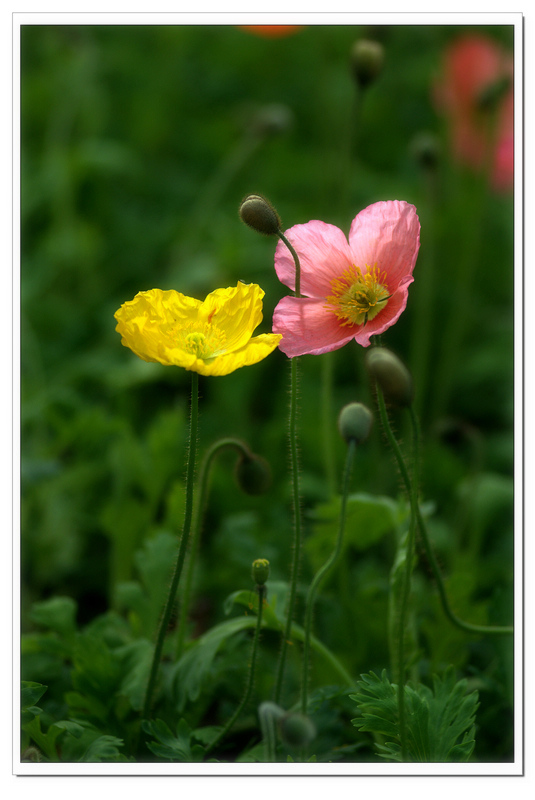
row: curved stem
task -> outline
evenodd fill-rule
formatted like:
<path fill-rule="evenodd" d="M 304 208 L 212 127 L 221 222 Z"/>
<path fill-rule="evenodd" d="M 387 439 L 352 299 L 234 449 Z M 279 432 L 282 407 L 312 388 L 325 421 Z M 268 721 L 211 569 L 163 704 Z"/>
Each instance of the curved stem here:
<path fill-rule="evenodd" d="M 188 455 L 186 477 L 186 495 L 184 520 L 177 558 L 168 596 L 160 622 L 152 662 L 142 713 L 144 719 L 150 719 L 152 700 L 164 642 L 173 607 L 186 553 L 191 527 L 193 504 L 193 495 L 197 441 L 198 415 L 198 376 L 197 372 L 192 372 L 190 427 Z"/>
<path fill-rule="evenodd" d="M 211 752 L 226 735 L 230 730 L 248 702 L 253 688 L 256 669 L 256 664 L 259 638 L 262 621 L 262 617 L 263 605 L 266 592 L 266 587 L 262 585 L 257 586 L 258 596 L 258 612 L 253 641 L 250 666 L 248 679 L 244 695 L 237 709 L 221 731 L 206 749 L 205 755 Z"/>
<path fill-rule="evenodd" d="M 435 579 L 444 613 L 451 623 L 465 632 L 487 635 L 497 635 L 512 634 L 514 630 L 512 626 L 490 626 L 478 625 L 466 622 L 458 618 L 451 609 L 440 570 L 432 549 L 428 536 L 426 527 L 417 501 L 415 509 L 418 527 L 427 557 Z M 412 498 L 411 483 L 410 478 L 399 446 L 393 435 L 384 404 L 384 398 L 380 403 L 378 394 L 378 403 L 382 424 L 397 461 L 399 469 L 409 497 Z M 417 424 L 414 410 L 411 405 L 410 410 L 413 427 Z"/>
<path fill-rule="evenodd" d="M 297 254 L 295 250 L 283 233 L 279 230 L 276 235 L 283 241 L 286 246 L 290 251 L 293 257 L 296 268 L 295 281 L 295 289 L 294 293 L 296 297 L 301 297 L 300 286 L 300 272 L 301 272 L 299 259 Z"/>
<path fill-rule="evenodd" d="M 225 448 L 232 448 L 247 456 L 251 455 L 249 448 L 240 440 L 229 437 L 216 441 L 206 453 L 200 469 L 199 474 L 196 506 L 194 511 L 191 538 L 191 546 L 189 550 L 189 558 L 186 568 L 186 573 L 183 596 L 181 600 L 178 627 L 175 660 L 179 659 L 182 653 L 189 610 L 195 561 L 202 528 L 202 521 L 205 507 L 211 468 L 216 455 Z"/>
<path fill-rule="evenodd" d="M 302 667 L 302 679 L 301 712 L 306 716 L 308 701 L 308 668 L 313 609 L 316 595 L 327 576 L 338 560 L 342 551 L 343 539 L 345 528 L 347 501 L 351 471 L 356 447 L 356 442 L 353 438 L 348 445 L 343 481 L 338 534 L 334 551 L 329 558 L 316 574 L 309 588 L 307 595 L 304 630 L 305 634 Z"/>

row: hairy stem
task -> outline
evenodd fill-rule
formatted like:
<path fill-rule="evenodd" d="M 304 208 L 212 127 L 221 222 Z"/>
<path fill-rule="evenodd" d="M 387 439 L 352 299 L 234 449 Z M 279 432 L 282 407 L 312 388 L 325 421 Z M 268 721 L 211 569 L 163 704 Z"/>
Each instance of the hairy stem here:
<path fill-rule="evenodd" d="M 182 653 L 189 610 L 195 562 L 202 528 L 202 522 L 208 490 L 208 486 L 211 469 L 214 459 L 223 449 L 232 448 L 247 456 L 251 455 L 249 448 L 240 440 L 229 437 L 217 441 L 208 450 L 201 465 L 199 475 L 196 506 L 194 511 L 191 538 L 191 545 L 189 549 L 189 558 L 186 568 L 186 574 L 183 593 L 181 601 L 177 637 L 176 652 L 175 659 L 179 659 Z"/>
<path fill-rule="evenodd" d="M 193 507 L 193 495 L 197 441 L 198 417 L 198 376 L 197 372 L 192 372 L 191 402 L 189 444 L 186 477 L 186 491 L 185 510 L 182 534 L 180 541 L 178 553 L 167 600 L 160 621 L 144 703 L 142 715 L 145 720 L 150 718 L 152 702 L 163 646 L 171 615 L 185 558 L 191 527 Z"/>
<path fill-rule="evenodd" d="M 290 587 L 285 626 L 283 633 L 280 653 L 277 668 L 274 692 L 275 704 L 280 702 L 288 644 L 290 640 L 295 603 L 296 591 L 301 552 L 302 524 L 299 485 L 299 466 L 297 436 L 297 395 L 298 373 L 298 358 L 293 357 L 291 363 L 290 413 L 289 420 L 289 435 L 292 481 L 293 485 L 294 532 L 293 553 L 290 578 Z M 295 296 L 300 298 L 300 265 L 299 258 L 294 248 L 281 231 L 279 230 L 277 234 L 289 250 L 294 260 L 295 266 Z"/>
<path fill-rule="evenodd" d="M 251 659 L 248 678 L 244 695 L 237 709 L 221 731 L 206 749 L 206 755 L 212 751 L 227 734 L 231 729 L 249 700 L 253 688 L 255 676 L 258 647 L 262 622 L 262 616 L 264 599 L 266 592 L 266 587 L 262 585 L 257 586 L 258 596 L 258 610 L 256 623 L 252 646 Z"/>

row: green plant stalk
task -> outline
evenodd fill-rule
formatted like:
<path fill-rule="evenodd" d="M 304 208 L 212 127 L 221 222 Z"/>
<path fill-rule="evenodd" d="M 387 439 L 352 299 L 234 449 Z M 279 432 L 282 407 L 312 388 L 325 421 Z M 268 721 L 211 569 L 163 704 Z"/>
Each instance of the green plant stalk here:
<path fill-rule="evenodd" d="M 293 357 L 291 362 L 290 412 L 289 421 L 289 436 L 291 467 L 293 488 L 294 528 L 293 554 L 290 578 L 290 588 L 285 626 L 283 633 L 276 675 L 274 691 L 274 700 L 276 704 L 280 702 L 288 644 L 290 640 L 295 603 L 297 583 L 301 553 L 302 528 L 299 483 L 299 465 L 297 439 L 297 407 L 298 357 Z M 298 256 L 294 248 L 281 231 L 279 230 L 277 235 L 290 251 L 293 257 L 296 269 L 295 278 L 295 297 L 301 297 L 300 288 L 300 264 Z"/>
<path fill-rule="evenodd" d="M 513 626 L 487 626 L 474 624 L 466 622 L 458 618 L 451 609 L 438 563 L 432 549 L 427 532 L 426 526 L 420 511 L 419 504 L 416 509 L 417 514 L 418 526 L 425 552 L 433 573 L 437 586 L 444 613 L 451 623 L 466 632 L 487 635 L 500 635 L 513 634 L 514 630 Z M 411 404 L 409 409 L 413 431 L 413 436 L 417 436 L 418 427 L 418 423 L 414 409 Z"/>
<path fill-rule="evenodd" d="M 248 456 L 250 452 L 249 448 L 240 440 L 229 437 L 216 441 L 206 453 L 200 469 L 198 483 L 196 507 L 194 512 L 191 536 L 191 545 L 189 549 L 189 559 L 186 566 L 186 574 L 180 606 L 175 660 L 180 659 L 183 649 L 187 622 L 189 611 L 194 569 L 201 531 L 208 490 L 209 479 L 212 465 L 215 458 L 223 449 L 232 448 Z"/>
<path fill-rule="evenodd" d="M 443 348 L 440 362 L 441 367 L 437 374 L 433 394 L 433 405 L 431 418 L 436 419 L 442 416 L 447 410 L 454 384 L 456 367 L 469 327 L 471 303 L 477 290 L 476 279 L 484 231 L 483 223 L 491 182 L 493 160 L 498 132 L 496 112 L 488 114 L 487 124 L 488 146 L 485 162 L 477 183 L 476 209 L 470 218 L 467 236 L 454 272 L 449 279 L 450 284 L 449 295 L 454 301 L 446 318 L 441 333 Z"/>
<path fill-rule="evenodd" d="M 335 473 L 335 459 L 333 443 L 333 422 L 334 416 L 332 412 L 333 399 L 334 363 L 335 351 L 324 354 L 321 360 L 321 382 L 322 434 L 323 432 L 324 459 L 327 485 L 329 496 L 334 496 L 336 484 Z"/>
<path fill-rule="evenodd" d="M 417 502 L 415 511 L 419 530 L 424 548 L 436 582 L 442 607 L 445 615 L 452 624 L 466 632 L 487 635 L 497 635 L 512 634 L 514 630 L 512 626 L 486 626 L 469 623 L 458 618 L 451 609 L 440 570 L 432 549 L 428 536 L 426 526 Z M 382 425 L 395 456 L 405 488 L 410 498 L 412 498 L 411 482 L 402 453 L 392 431 L 388 418 L 384 402 L 378 404 Z M 417 428 L 417 422 L 415 413 L 412 404 L 409 409 L 414 432 Z"/>
<path fill-rule="evenodd" d="M 275 703 L 265 702 L 259 708 L 259 718 L 265 752 L 264 760 L 268 763 L 272 763 L 276 761 L 277 721 L 285 714 Z"/>
<path fill-rule="evenodd" d="M 251 659 L 247 683 L 244 695 L 238 707 L 223 729 L 210 744 L 207 748 L 205 755 L 209 754 L 229 732 L 244 708 L 249 701 L 254 683 L 259 640 L 262 621 L 262 617 L 263 605 L 266 592 L 266 587 L 262 585 L 257 586 L 258 596 L 258 610 L 256 623 L 252 646 Z"/>
<path fill-rule="evenodd" d="M 356 442 L 353 438 L 348 444 L 343 480 L 338 533 L 335 548 L 330 557 L 318 571 L 312 581 L 307 594 L 304 629 L 304 644 L 302 664 L 301 713 L 306 715 L 308 702 L 308 677 L 310 641 L 314 603 L 316 594 L 341 555 L 345 528 L 347 501 L 351 473 L 356 447 Z"/>
<path fill-rule="evenodd" d="M 288 644 L 291 639 L 291 631 L 295 605 L 297 582 L 301 553 L 301 511 L 299 491 L 299 469 L 297 439 L 297 401 L 298 359 L 294 357 L 291 361 L 291 388 L 289 433 L 290 445 L 291 467 L 293 478 L 294 534 L 293 551 L 290 578 L 290 588 L 286 616 L 285 627 L 283 633 L 279 658 L 278 662 L 274 692 L 274 700 L 276 704 L 280 702 Z"/>
<path fill-rule="evenodd" d="M 413 562 L 415 531 L 417 516 L 416 509 L 418 505 L 417 490 L 417 482 L 409 480 L 407 488 L 409 495 L 411 514 L 408 532 L 403 580 L 397 620 L 397 696 L 399 729 L 402 759 L 404 763 L 407 759 L 407 729 L 405 709 L 405 641 L 408 607 L 410 593 Z M 383 394 L 380 386 L 376 384 L 377 399 L 381 420 L 391 446 L 396 454 L 396 458 L 403 459 L 399 446 L 392 433 L 388 418 Z M 403 469 L 409 477 L 403 460 Z"/>
<path fill-rule="evenodd" d="M 143 719 L 150 719 L 152 699 L 165 638 L 172 612 L 189 540 L 192 519 L 195 466 L 197 443 L 198 415 L 198 376 L 197 372 L 192 372 L 191 402 L 189 444 L 186 477 L 186 497 L 183 527 L 177 558 L 167 599 L 160 621 L 142 713 Z"/>

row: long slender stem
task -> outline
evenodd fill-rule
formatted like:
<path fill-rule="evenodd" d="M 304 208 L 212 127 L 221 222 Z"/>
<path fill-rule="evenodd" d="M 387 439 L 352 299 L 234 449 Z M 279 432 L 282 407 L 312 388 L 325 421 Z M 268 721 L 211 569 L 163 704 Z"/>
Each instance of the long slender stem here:
<path fill-rule="evenodd" d="M 150 719 L 152 700 L 164 642 L 172 611 L 186 553 L 191 527 L 193 504 L 193 495 L 197 441 L 198 417 L 198 376 L 197 372 L 192 372 L 190 428 L 186 478 L 186 495 L 183 528 L 177 558 L 168 596 L 162 615 L 159 626 L 145 698 L 143 708 L 143 719 Z"/>
<path fill-rule="evenodd" d="M 290 414 L 289 421 L 289 436 L 292 478 L 293 484 L 294 532 L 293 554 L 290 578 L 290 588 L 285 626 L 281 644 L 281 649 L 278 662 L 274 692 L 275 704 L 280 702 L 288 644 L 290 640 L 295 603 L 296 591 L 300 560 L 302 531 L 299 483 L 299 466 L 297 436 L 297 412 L 298 358 L 294 356 L 291 360 Z M 295 266 L 295 297 L 301 297 L 300 288 L 300 274 L 301 270 L 299 258 L 295 250 L 280 229 L 277 234 L 289 250 L 294 260 Z"/>
<path fill-rule="evenodd" d="M 339 558 L 342 551 L 343 540 L 345 528 L 347 501 L 351 471 L 357 442 L 352 438 L 348 445 L 343 480 L 338 533 L 335 548 L 329 558 L 316 574 L 313 579 L 308 590 L 306 605 L 304 629 L 305 634 L 302 667 L 301 713 L 306 715 L 308 702 L 308 669 L 313 610 L 316 594 Z"/>
<path fill-rule="evenodd" d="M 406 630 L 414 555 L 415 535 L 417 520 L 419 476 L 419 445 L 418 426 L 414 427 L 413 448 L 413 478 L 409 488 L 410 496 L 411 515 L 407 539 L 402 591 L 399 613 L 398 648 L 398 710 L 402 760 L 407 761 L 407 733 L 405 709 L 405 689 L 406 657 L 405 648 Z M 378 394 L 382 393 L 378 387 Z M 384 398 L 382 400 L 384 406 Z"/>
<path fill-rule="evenodd" d="M 435 579 L 444 613 L 451 623 L 465 632 L 487 635 L 495 635 L 512 634 L 514 630 L 512 626 L 486 626 L 469 623 L 458 618 L 451 609 L 440 570 L 432 549 L 428 536 L 426 527 L 417 501 L 415 510 L 418 523 L 418 527 L 427 557 Z M 378 405 L 383 427 L 393 451 L 409 498 L 413 497 L 411 482 L 402 453 L 392 431 L 384 403 L 384 398 L 381 403 L 378 392 Z M 414 411 L 411 405 L 411 418 L 413 427 L 417 424 Z"/>
<path fill-rule="evenodd" d="M 279 703 L 281 694 L 288 644 L 291 639 L 291 631 L 294 611 L 301 550 L 301 511 L 299 485 L 299 468 L 297 438 L 297 392 L 298 370 L 298 359 L 294 357 L 291 361 L 291 387 L 289 433 L 290 445 L 291 468 L 293 479 L 294 533 L 293 553 L 290 578 L 290 587 L 286 618 L 277 669 L 274 696 L 275 703 Z"/>
<path fill-rule="evenodd" d="M 244 695 L 238 707 L 235 711 L 222 730 L 206 749 L 206 755 L 211 752 L 226 735 L 230 730 L 249 701 L 254 683 L 259 639 L 262 622 L 262 618 L 263 606 L 266 589 L 264 585 L 257 586 L 258 596 L 258 609 L 257 618 L 252 647 L 251 659 L 247 683 Z"/>
<path fill-rule="evenodd" d="M 191 545 L 189 549 L 189 558 L 186 568 L 186 573 L 183 593 L 181 598 L 175 659 L 178 660 L 182 653 L 189 610 L 195 562 L 202 526 L 202 522 L 206 501 L 211 468 L 216 455 L 224 449 L 231 448 L 249 457 L 250 452 L 247 446 L 239 440 L 230 437 L 219 440 L 212 445 L 206 453 L 199 472 L 196 507 L 193 516 L 191 539 Z"/>
<path fill-rule="evenodd" d="M 333 442 L 333 424 L 334 414 L 332 413 L 333 399 L 334 363 L 335 351 L 323 354 L 321 361 L 321 403 L 324 455 L 324 459 L 326 475 L 326 481 L 330 497 L 336 492 L 335 468 L 335 462 Z"/>

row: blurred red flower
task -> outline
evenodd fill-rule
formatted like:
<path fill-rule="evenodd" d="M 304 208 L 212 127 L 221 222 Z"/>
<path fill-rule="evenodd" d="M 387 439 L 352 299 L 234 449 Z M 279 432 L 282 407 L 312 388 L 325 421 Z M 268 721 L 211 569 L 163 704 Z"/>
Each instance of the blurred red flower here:
<path fill-rule="evenodd" d="M 491 38 L 478 34 L 460 37 L 453 42 L 444 53 L 441 77 L 435 87 L 434 95 L 436 107 L 449 119 L 453 151 L 459 160 L 481 170 L 488 164 L 491 170 L 492 185 L 499 190 L 508 190 L 513 186 L 514 158 L 513 112 L 513 57 Z"/>
<path fill-rule="evenodd" d="M 241 25 L 240 28 L 253 34 L 265 38 L 279 38 L 291 35 L 305 26 L 297 25 Z"/>

